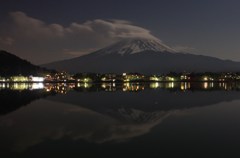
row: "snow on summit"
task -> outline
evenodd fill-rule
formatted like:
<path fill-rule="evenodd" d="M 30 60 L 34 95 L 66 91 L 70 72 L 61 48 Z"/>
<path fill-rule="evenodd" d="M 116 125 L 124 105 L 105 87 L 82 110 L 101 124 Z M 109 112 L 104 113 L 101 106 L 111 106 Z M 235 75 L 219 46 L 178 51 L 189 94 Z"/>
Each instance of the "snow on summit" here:
<path fill-rule="evenodd" d="M 97 52 L 99 54 L 122 54 L 120 55 L 132 54 L 141 52 L 145 51 L 164 52 L 176 52 L 175 50 L 162 43 L 160 40 L 148 38 L 130 38 L 128 39 L 124 39 L 114 44 L 102 49 Z"/>

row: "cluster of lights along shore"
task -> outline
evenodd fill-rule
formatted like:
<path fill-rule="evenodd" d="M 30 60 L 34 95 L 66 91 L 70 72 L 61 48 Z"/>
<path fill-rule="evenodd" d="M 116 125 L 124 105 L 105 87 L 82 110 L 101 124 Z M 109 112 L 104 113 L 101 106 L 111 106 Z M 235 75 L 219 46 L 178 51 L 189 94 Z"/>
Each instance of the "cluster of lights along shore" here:
<path fill-rule="evenodd" d="M 72 90 L 75 90 L 79 92 L 94 91 L 98 91 L 113 92 L 117 91 L 128 92 L 138 92 L 143 91 L 146 89 L 164 89 L 174 91 L 185 91 L 183 92 L 190 90 L 190 91 L 195 90 L 201 91 L 202 90 L 226 90 L 224 91 L 233 90 L 239 91 L 240 89 L 240 82 L 200 82 L 196 84 L 195 82 L 147 82 L 143 83 L 137 82 L 126 82 L 122 83 L 108 82 L 103 82 L 99 84 L 90 83 L 84 82 L 86 83 L 0 83 L 0 90 L 3 89 L 8 89 L 20 91 L 25 90 L 40 90 L 43 92 L 54 92 L 58 93 L 65 94 Z"/>
<path fill-rule="evenodd" d="M 159 75 L 147 75 L 136 73 L 127 73 L 119 74 L 109 73 L 105 74 L 87 73 L 79 73 L 72 75 L 69 74 L 65 72 L 60 72 L 52 74 L 48 74 L 44 76 L 22 76 L 22 75 L 6 77 L 1 77 L 0 75 L 0 82 L 27 82 L 40 83 L 44 82 L 48 83 L 55 82 L 75 82 L 79 83 L 102 82 L 193 82 L 197 81 L 202 82 L 219 82 L 236 81 L 240 81 L 240 73 L 224 72 L 226 73 L 184 73 L 171 73 Z"/>

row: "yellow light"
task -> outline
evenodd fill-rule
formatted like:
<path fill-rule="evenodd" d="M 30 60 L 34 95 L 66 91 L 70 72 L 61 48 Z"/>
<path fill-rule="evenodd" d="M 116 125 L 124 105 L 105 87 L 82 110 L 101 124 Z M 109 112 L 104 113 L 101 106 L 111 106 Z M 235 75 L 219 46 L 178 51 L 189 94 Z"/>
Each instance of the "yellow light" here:
<path fill-rule="evenodd" d="M 172 77 L 167 78 L 171 81 L 172 81 L 176 80 Z"/>
<path fill-rule="evenodd" d="M 174 82 L 169 82 L 168 84 L 168 88 L 174 88 L 175 87 Z"/>
<path fill-rule="evenodd" d="M 150 77 L 150 80 L 153 81 L 159 81 L 160 79 L 154 76 L 155 77 Z"/>
<path fill-rule="evenodd" d="M 181 83 L 181 90 L 185 90 L 185 88 L 184 83 Z"/>
<path fill-rule="evenodd" d="M 158 82 L 153 82 L 155 83 L 150 83 L 150 88 L 155 89 L 159 87 L 160 86 Z"/>
<path fill-rule="evenodd" d="M 104 83 L 100 86 L 105 89 L 107 87 L 105 83 Z"/>
<path fill-rule="evenodd" d="M 188 82 L 187 87 L 189 90 L 191 87 L 191 86 L 190 82 Z"/>
<path fill-rule="evenodd" d="M 186 89 L 190 88 L 190 83 L 185 82 L 181 82 L 181 90 L 188 90 Z"/>
<path fill-rule="evenodd" d="M 83 82 L 90 82 L 90 79 L 88 78 L 84 78 Z"/>
<path fill-rule="evenodd" d="M 208 82 L 204 82 L 204 89 L 208 89 Z"/>

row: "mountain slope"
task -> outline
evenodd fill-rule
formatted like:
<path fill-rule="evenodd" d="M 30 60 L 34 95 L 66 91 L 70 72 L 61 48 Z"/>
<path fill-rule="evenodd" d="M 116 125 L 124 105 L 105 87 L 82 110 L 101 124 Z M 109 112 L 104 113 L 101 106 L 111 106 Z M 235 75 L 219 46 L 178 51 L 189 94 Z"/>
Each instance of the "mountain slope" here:
<path fill-rule="evenodd" d="M 19 75 L 19 74 L 28 76 L 29 75 L 40 75 L 44 73 L 48 72 L 48 70 L 32 64 L 31 63 L 16 56 L 10 53 L 1 50 L 0 53 L 0 76 L 8 76 Z"/>
<path fill-rule="evenodd" d="M 174 50 L 162 43 L 158 40 L 154 39 L 142 38 L 129 38 L 131 39 L 127 39 L 121 40 L 121 41 L 107 47 L 100 50 L 95 53 L 97 54 L 104 55 L 111 54 L 115 54 L 126 55 L 138 53 L 145 51 L 162 52 L 177 52 Z"/>
<path fill-rule="evenodd" d="M 171 71 L 180 72 L 186 71 L 195 72 L 202 72 L 209 71 L 213 72 L 228 71 L 240 71 L 240 63 L 226 60 L 222 60 L 217 58 L 199 55 L 195 55 L 182 53 L 178 53 L 174 50 L 158 41 L 151 39 L 128 39 L 117 43 L 110 46 L 89 54 L 76 58 L 52 63 L 44 65 L 45 67 L 50 68 L 72 72 L 87 72 L 106 73 L 113 72 L 117 73 L 130 72 L 136 72 L 148 74 L 159 73 L 166 73 Z"/>

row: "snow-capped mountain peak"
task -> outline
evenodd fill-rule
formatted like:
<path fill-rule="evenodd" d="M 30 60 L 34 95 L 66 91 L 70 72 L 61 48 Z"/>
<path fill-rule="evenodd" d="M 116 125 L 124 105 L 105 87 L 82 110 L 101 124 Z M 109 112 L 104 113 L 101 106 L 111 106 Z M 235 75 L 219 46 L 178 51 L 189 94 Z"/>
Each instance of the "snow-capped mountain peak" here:
<path fill-rule="evenodd" d="M 132 38 L 128 39 L 125 39 L 118 42 L 114 44 L 102 49 L 97 52 L 99 54 L 121 54 L 121 55 L 138 53 L 141 52 L 145 51 L 164 52 L 169 52 L 173 53 L 176 52 L 175 50 L 162 43 L 160 40 L 144 38 Z"/>

